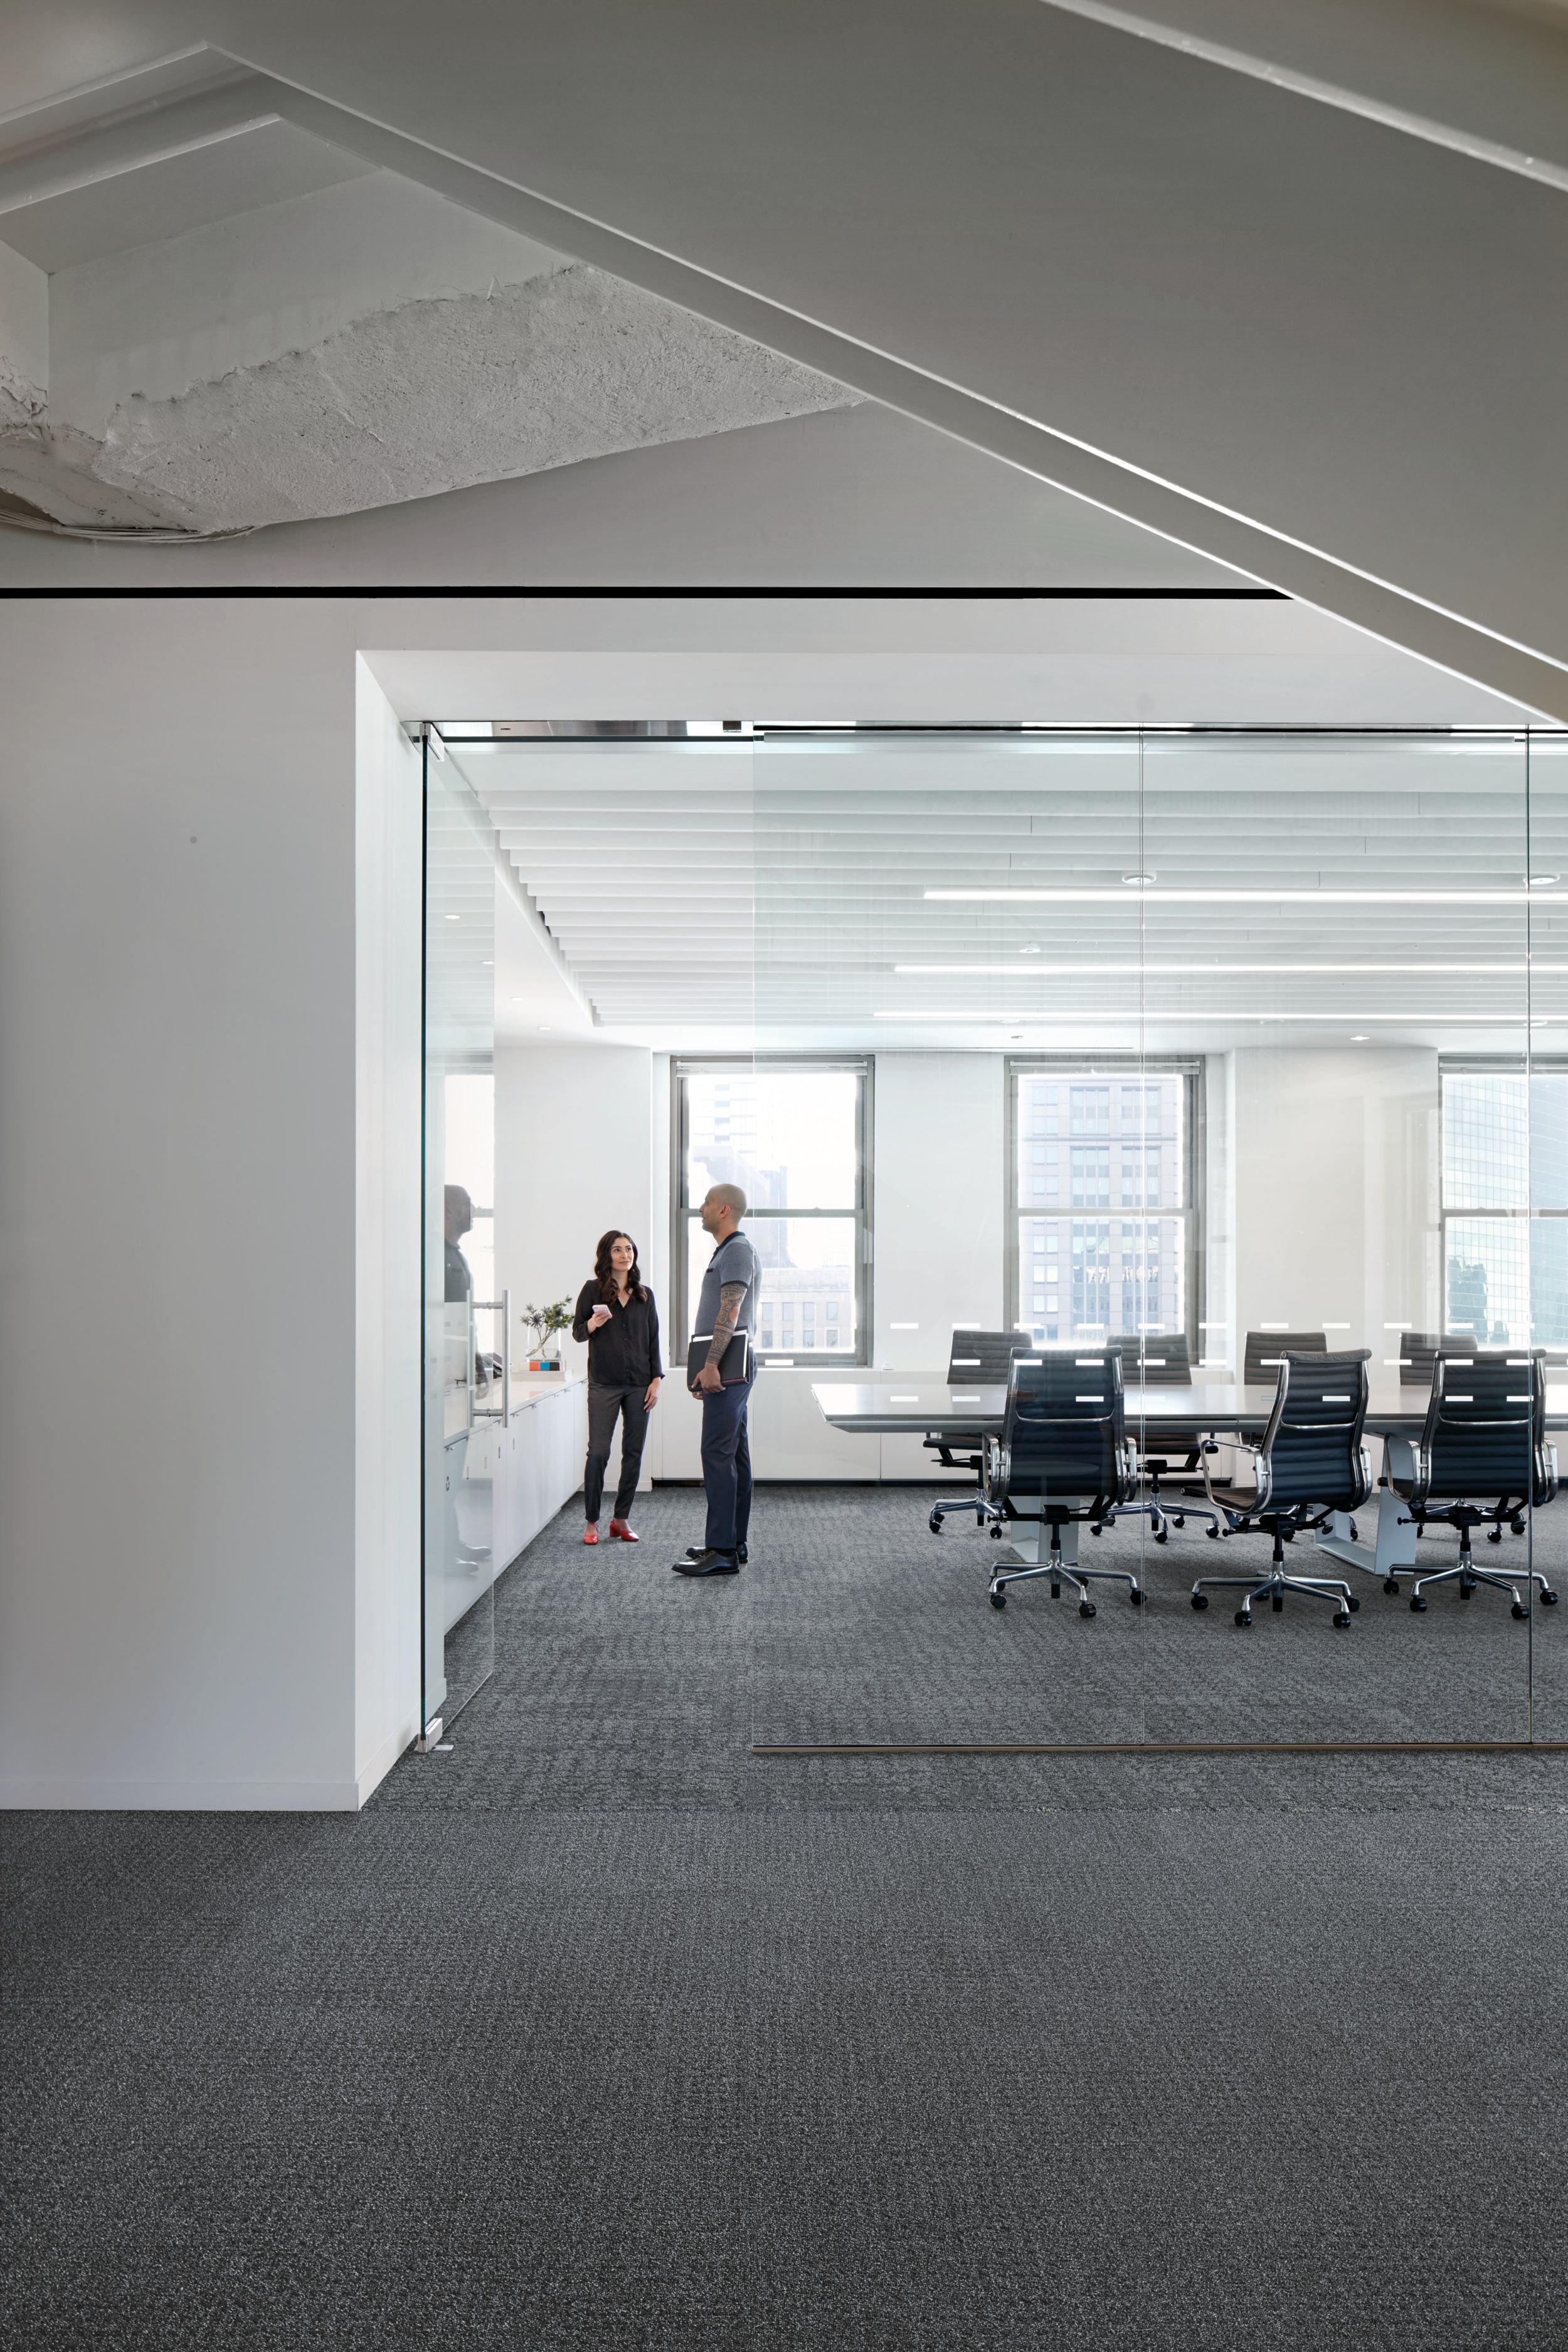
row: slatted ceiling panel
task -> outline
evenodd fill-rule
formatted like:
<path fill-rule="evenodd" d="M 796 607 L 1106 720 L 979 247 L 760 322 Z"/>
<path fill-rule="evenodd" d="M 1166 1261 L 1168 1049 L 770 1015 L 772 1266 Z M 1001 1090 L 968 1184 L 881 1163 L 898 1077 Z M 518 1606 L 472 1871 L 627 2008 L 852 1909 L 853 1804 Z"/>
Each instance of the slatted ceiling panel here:
<path fill-rule="evenodd" d="M 938 1010 L 986 1023 L 1018 1014 L 1035 1030 L 1055 1020 L 1192 1024 L 1190 1043 L 1215 1042 L 1213 1016 L 1311 1011 L 1340 1024 L 1379 1013 L 1428 1021 L 1456 1013 L 1516 1023 L 1524 1012 L 1524 974 L 1226 974 L 1200 969 L 1214 962 L 1523 962 L 1523 909 L 1513 906 L 1173 905 L 1134 897 L 1095 904 L 928 901 L 926 888 L 1120 887 L 1124 873 L 1152 870 L 1160 887 L 1520 888 L 1525 855 L 1522 754 L 1512 743 L 1343 740 L 1309 744 L 1192 739 L 1146 748 L 1141 831 L 1136 753 L 1125 741 L 1044 745 L 1037 738 L 826 738 L 805 743 L 510 742 L 455 750 L 495 823 L 504 849 L 605 1024 L 658 1028 L 727 1017 L 771 1027 L 869 1026 L 875 1013 Z M 1048 973 L 1032 967 L 1139 961 L 1196 966 L 1183 973 Z M 1004 962 L 1002 973 L 896 974 L 896 963 Z M 1537 956 L 1552 925 L 1568 961 L 1568 919 L 1540 903 L 1533 911 Z"/>

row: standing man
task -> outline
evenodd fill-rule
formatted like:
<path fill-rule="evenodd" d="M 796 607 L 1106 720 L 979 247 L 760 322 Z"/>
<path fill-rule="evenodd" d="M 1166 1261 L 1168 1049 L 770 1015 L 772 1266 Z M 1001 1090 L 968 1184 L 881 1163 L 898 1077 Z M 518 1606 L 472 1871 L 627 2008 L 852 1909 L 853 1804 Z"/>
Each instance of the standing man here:
<path fill-rule="evenodd" d="M 742 1381 L 723 1384 L 718 1366 L 737 1331 L 750 1331 L 759 1273 L 755 1252 L 738 1226 L 747 1206 L 743 1191 L 730 1182 L 710 1187 L 700 1211 L 702 1226 L 717 1244 L 702 1282 L 696 1328 L 712 1333 L 706 1358 L 692 1385 L 703 1407 L 701 1456 L 708 1510 L 704 1541 L 673 1564 L 675 1572 L 695 1576 L 736 1573 L 748 1556 L 746 1544 L 752 1484 L 746 1426 L 752 1372 Z"/>

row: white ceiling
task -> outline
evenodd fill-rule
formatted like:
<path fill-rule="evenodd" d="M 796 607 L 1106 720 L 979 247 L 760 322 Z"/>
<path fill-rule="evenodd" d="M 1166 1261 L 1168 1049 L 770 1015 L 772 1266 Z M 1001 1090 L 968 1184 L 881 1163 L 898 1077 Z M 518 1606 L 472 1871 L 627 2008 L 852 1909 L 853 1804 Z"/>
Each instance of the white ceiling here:
<path fill-rule="evenodd" d="M 616 0 L 570 12 L 520 0 L 313 7 L 241 0 L 16 0 L 0 16 L 0 69 L 14 112 L 0 127 L 13 202 L 16 142 L 107 135 L 125 181 L 163 171 L 172 113 L 209 105 L 214 90 L 170 85 L 136 158 L 125 108 L 173 70 L 248 79 L 227 100 L 283 121 L 757 346 L 1548 712 L 1563 705 L 1563 373 L 1568 45 L 1541 10 L 1411 0 L 1292 0 L 1263 13 L 1220 0 L 1148 0 L 1157 39 L 1137 8 L 935 0 L 911 40 L 904 13 L 877 0 L 850 11 L 776 0 L 742 10 L 651 11 Z M 120 503 L 167 495 L 174 519 L 231 514 L 180 442 L 187 418 L 132 416 L 157 446 L 110 485 Z M 442 383 L 434 408 L 405 407 L 430 467 L 389 466 L 384 496 L 418 495 L 459 478 L 439 444 L 461 441 L 468 404 Z M 234 396 L 198 416 L 205 452 L 244 451 L 252 408 L 279 389 L 237 363 Z M 321 467 L 303 467 L 300 498 L 249 502 L 258 519 L 321 509 Z M 331 428 L 330 403 L 289 404 L 274 448 Z M 58 254 L 123 233 L 94 198 Z M 231 122 L 233 154 L 191 169 L 224 176 L 266 132 Z M 308 206 L 342 192 L 328 185 L 231 218 Z M 61 203 L 58 156 L 33 202 Z M 194 229 L 132 250 L 173 256 Z M 355 415 L 365 456 L 381 414 Z M 376 486 L 367 463 L 345 505 Z M 91 476 L 92 452 L 58 452 Z M 646 441 L 632 413 L 621 447 Z M 36 464 L 23 495 L 47 496 Z"/>
<path fill-rule="evenodd" d="M 273 121 L 231 137 L 49 198 L 3 216 L 5 241 L 48 273 L 168 240 L 198 227 L 368 174 L 373 167 L 287 122 Z"/>
<path fill-rule="evenodd" d="M 494 822 L 503 853 L 605 1033 L 666 1045 L 727 1040 L 891 1046 L 1157 1044 L 1161 1048 L 1398 1040 L 1516 1047 L 1529 1003 L 1539 1045 L 1568 1041 L 1568 740 L 1533 741 L 1528 801 L 1522 740 L 1149 737 L 1057 738 L 827 735 L 692 742 L 500 741 L 453 745 L 452 757 Z M 933 899 L 930 890 L 1092 890 L 1095 899 L 1027 901 Z M 1165 892 L 1303 892 L 1296 902 L 1183 900 Z M 1525 869 L 1562 877 L 1526 895 Z"/>

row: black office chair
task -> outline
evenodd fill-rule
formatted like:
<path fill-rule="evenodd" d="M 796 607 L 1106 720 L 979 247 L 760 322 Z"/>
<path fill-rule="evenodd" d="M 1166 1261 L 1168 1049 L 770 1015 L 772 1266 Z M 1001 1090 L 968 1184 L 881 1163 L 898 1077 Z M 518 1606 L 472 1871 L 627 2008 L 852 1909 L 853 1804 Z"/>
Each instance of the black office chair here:
<path fill-rule="evenodd" d="M 952 1333 L 947 1377 L 948 1386 L 961 1388 L 967 1383 L 995 1385 L 1006 1383 L 1013 1359 L 1030 1350 L 1029 1336 L 1016 1331 L 988 1331 L 958 1328 Z M 928 1519 L 931 1531 L 940 1533 L 944 1517 L 951 1514 L 974 1511 L 978 1527 L 985 1518 L 985 1497 L 981 1485 L 984 1468 L 983 1455 L 969 1454 L 958 1458 L 950 1449 L 958 1439 L 937 1429 L 927 1433 L 922 1442 L 926 1450 L 933 1451 L 943 1467 L 973 1472 L 977 1481 L 976 1491 L 933 1504 Z"/>
<path fill-rule="evenodd" d="M 1212 1445 L 1201 1443 L 1186 1450 L 1179 1462 L 1170 1454 L 1153 1454 L 1139 1449 L 1137 1458 L 1140 1478 L 1148 1481 L 1149 1503 L 1118 1511 L 1117 1517 L 1147 1513 L 1155 1543 L 1168 1543 L 1168 1527 L 1184 1528 L 1187 1505 L 1202 1494 L 1201 1485 L 1178 1488 L 1178 1507 L 1167 1508 L 1160 1481 L 1174 1476 L 1193 1477 L 1200 1470 L 1205 1452 L 1215 1450 Z M 1189 1343 L 1184 1333 L 1118 1338 L 1108 1344 L 1122 1357 L 1124 1382 L 1142 1386 L 1192 1386 L 1192 1369 Z M 1192 1515 L 1217 1525 L 1213 1513 L 1198 1508 Z"/>
<path fill-rule="evenodd" d="M 1413 1472 L 1403 1476 L 1387 1465 L 1388 1483 L 1404 1500 L 1418 1533 L 1436 1524 L 1453 1527 L 1460 1536 L 1458 1565 L 1416 1578 L 1409 1604 L 1417 1614 L 1426 1610 L 1426 1588 L 1457 1580 L 1460 1597 L 1470 1598 L 1479 1582 L 1510 1593 L 1516 1620 L 1530 1613 L 1510 1574 L 1475 1566 L 1471 1550 L 1472 1529 L 1486 1524 L 1489 1541 L 1500 1544 L 1504 1521 L 1521 1528 L 1523 1509 L 1548 1505 L 1558 1493 L 1556 1450 L 1545 1438 L 1546 1367 L 1542 1356 L 1499 1350 L 1456 1358 L 1446 1350 L 1434 1362 L 1431 1393 L 1421 1438 L 1412 1450 Z M 1524 1581 L 1550 1606 L 1558 1599 L 1543 1572 L 1530 1570 Z M 1398 1580 L 1391 1574 L 1384 1591 L 1396 1595 Z"/>
<path fill-rule="evenodd" d="M 1478 1349 L 1474 1334 L 1438 1334 L 1407 1331 L 1400 1335 L 1399 1363 L 1401 1386 L 1430 1386 L 1435 1366 L 1439 1356 L 1473 1359 Z"/>
<path fill-rule="evenodd" d="M 1272 1564 L 1267 1577 L 1201 1578 L 1193 1587 L 1192 1606 L 1201 1611 L 1209 1605 L 1205 1587 L 1247 1587 L 1235 1622 L 1250 1626 L 1253 1601 L 1268 1596 L 1275 1612 L 1281 1611 L 1288 1591 L 1338 1602 L 1332 1622 L 1346 1627 L 1360 1604 L 1342 1578 L 1289 1576 L 1284 1568 L 1284 1545 L 1297 1535 L 1323 1527 L 1334 1513 L 1352 1511 L 1364 1504 L 1372 1489 L 1372 1470 L 1363 1436 L 1368 1403 L 1368 1349 L 1331 1353 L 1288 1351 L 1279 1369 L 1276 1399 L 1261 1444 L 1237 1449 L 1252 1457 L 1252 1490 L 1234 1482 L 1205 1480 L 1211 1503 L 1224 1514 L 1230 1534 L 1263 1531 L 1272 1536 Z"/>
<path fill-rule="evenodd" d="M 1049 1529 L 1049 1558 L 1043 1563 L 994 1572 L 988 1592 L 994 1608 L 1004 1609 L 1009 1583 L 1048 1576 L 1052 1598 L 1058 1598 L 1064 1581 L 1077 1591 L 1081 1617 L 1092 1618 L 1097 1612 L 1088 1591 L 1091 1580 L 1124 1581 L 1131 1605 L 1140 1606 L 1143 1596 L 1136 1577 L 1128 1571 L 1066 1566 L 1061 1556 L 1061 1529 L 1066 1523 L 1102 1523 L 1136 1495 L 1136 1459 L 1126 1437 L 1121 1358 L 1109 1349 L 1088 1354 L 1063 1349 L 1041 1356 L 1018 1358 L 1012 1362 L 1003 1435 L 986 1440 L 985 1512 L 998 1533 L 1005 1521 L 1038 1518 Z M 1019 1510 L 1018 1501 L 1038 1501 L 1039 1510 Z"/>
<path fill-rule="evenodd" d="M 1265 1385 L 1271 1380 L 1287 1354 L 1327 1353 L 1327 1337 L 1321 1330 L 1306 1332 L 1250 1330 L 1246 1335 L 1243 1380 L 1245 1385 Z"/>

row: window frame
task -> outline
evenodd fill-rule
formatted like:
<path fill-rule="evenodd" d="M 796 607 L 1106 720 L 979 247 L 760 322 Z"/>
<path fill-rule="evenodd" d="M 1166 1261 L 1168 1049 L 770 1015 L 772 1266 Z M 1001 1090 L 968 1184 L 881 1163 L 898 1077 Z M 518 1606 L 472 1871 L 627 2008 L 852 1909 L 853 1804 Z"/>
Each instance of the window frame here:
<path fill-rule="evenodd" d="M 1020 1202 L 1018 1179 L 1020 1080 L 1032 1076 L 1102 1076 L 1110 1086 L 1141 1082 L 1151 1076 L 1180 1076 L 1185 1083 L 1187 1205 L 1184 1211 L 1073 1210 L 1070 1202 L 1071 1156 L 1060 1162 L 1068 1178 L 1068 1195 L 1054 1213 L 1069 1223 L 1075 1215 L 1094 1222 L 1173 1213 L 1184 1217 L 1187 1227 L 1184 1257 L 1185 1335 L 1194 1368 L 1200 1360 L 1200 1324 L 1204 1311 L 1207 1147 L 1205 1096 L 1206 1061 L 1204 1054 L 1135 1055 L 1036 1053 L 1004 1056 L 1005 1201 L 1005 1317 L 1009 1328 L 1033 1328 L 1032 1323 L 1021 1323 L 1020 1219 L 1036 1212 Z M 1062 1134 L 1057 1139 L 1069 1152 L 1072 1142 L 1100 1145 L 1100 1136 Z"/>
<path fill-rule="evenodd" d="M 1530 1241 L 1535 1223 L 1568 1223 L 1568 1208 L 1536 1207 L 1531 1194 L 1530 1084 L 1535 1076 L 1568 1077 L 1568 1055 L 1536 1055 L 1533 1051 L 1514 1055 L 1448 1054 L 1438 1055 L 1437 1171 L 1438 1205 L 1438 1325 L 1444 1336 L 1449 1333 L 1449 1221 L 1523 1225 L 1525 1232 L 1525 1279 L 1531 1302 L 1530 1336 L 1510 1345 L 1557 1347 L 1561 1343 L 1536 1340 L 1533 1308 L 1534 1261 Z M 1526 1090 L 1526 1204 L 1522 1207 L 1478 1207 L 1449 1201 L 1446 1127 L 1446 1077 L 1502 1076 L 1523 1079 Z M 1478 1339 L 1478 1345 L 1490 1345 L 1489 1339 Z"/>
<path fill-rule="evenodd" d="M 690 1286 L 689 1224 L 699 1205 L 686 1197 L 689 1131 L 687 1076 L 694 1071 L 728 1069 L 752 1076 L 767 1073 L 847 1071 L 857 1076 L 855 1205 L 852 1209 L 779 1210 L 748 1209 L 743 1223 L 854 1218 L 856 1345 L 854 1350 L 773 1346 L 763 1353 L 758 1316 L 752 1339 L 760 1360 L 818 1367 L 868 1366 L 873 1360 L 874 1263 L 874 1172 L 873 1169 L 875 1056 L 868 1054 L 780 1054 L 752 1056 L 716 1053 L 670 1055 L 671 1218 L 672 1318 L 679 1356 L 683 1360 L 690 1341 L 687 1310 Z"/>

